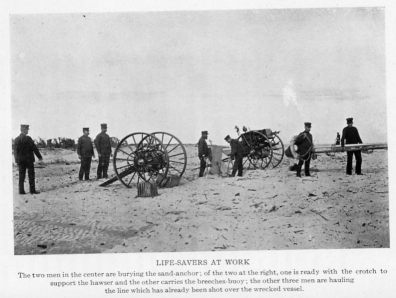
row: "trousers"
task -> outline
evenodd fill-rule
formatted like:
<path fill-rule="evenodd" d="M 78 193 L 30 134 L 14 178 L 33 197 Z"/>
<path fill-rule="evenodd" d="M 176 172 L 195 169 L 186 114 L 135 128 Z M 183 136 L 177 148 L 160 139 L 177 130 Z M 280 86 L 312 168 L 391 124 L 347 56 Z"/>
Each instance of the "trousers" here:
<path fill-rule="evenodd" d="M 81 162 L 79 174 L 79 179 L 82 180 L 83 178 L 84 177 L 86 181 L 87 180 L 89 179 L 90 169 L 91 165 L 92 157 L 81 157 Z"/>
<path fill-rule="evenodd" d="M 355 151 L 348 151 L 347 154 L 347 164 L 346 173 L 348 174 L 352 174 L 352 167 L 353 159 L 353 155 L 355 155 L 356 162 L 356 166 L 355 170 L 356 174 L 361 174 L 361 166 L 362 162 L 361 151 L 359 150 Z"/>
<path fill-rule="evenodd" d="M 19 172 L 19 193 L 24 193 L 24 184 L 26 176 L 26 169 L 28 172 L 28 176 L 29 182 L 30 192 L 35 192 L 35 176 L 34 163 L 32 162 L 21 162 L 18 164 Z"/>
<path fill-rule="evenodd" d="M 108 178 L 108 170 L 110 158 L 110 155 L 104 155 L 102 154 L 99 158 L 98 166 L 97 171 L 97 177 L 98 179 L 103 178 Z"/>
<path fill-rule="evenodd" d="M 200 166 L 199 177 L 203 177 L 204 172 L 206 167 L 206 161 L 204 157 L 201 157 L 200 160 Z"/>
<path fill-rule="evenodd" d="M 300 159 L 297 165 L 297 175 L 301 175 L 301 172 L 302 166 L 304 163 L 304 167 L 305 175 L 308 176 L 310 175 L 310 167 L 311 155 L 308 159 L 304 160 L 305 159 Z"/>
<path fill-rule="evenodd" d="M 242 176 L 243 174 L 243 157 L 238 155 L 236 155 L 235 158 L 234 165 L 233 163 L 233 168 L 231 176 L 235 176 L 238 170 L 238 176 Z"/>

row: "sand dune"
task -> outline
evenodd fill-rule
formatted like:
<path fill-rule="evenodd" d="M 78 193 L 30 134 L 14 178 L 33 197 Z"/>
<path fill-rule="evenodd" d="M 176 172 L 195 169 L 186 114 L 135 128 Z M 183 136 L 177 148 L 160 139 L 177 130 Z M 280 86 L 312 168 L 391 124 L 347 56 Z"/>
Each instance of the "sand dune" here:
<path fill-rule="evenodd" d="M 198 179 L 196 150 L 195 146 L 187 146 L 188 156 L 188 167 L 179 187 L 159 189 L 160 196 L 152 198 L 136 198 L 137 189 L 127 189 L 118 182 L 103 188 L 98 186 L 102 181 L 78 181 L 77 176 L 79 167 L 76 154 L 68 151 L 45 152 L 46 167 L 36 169 L 37 185 L 42 193 L 38 195 L 17 195 L 17 170 L 14 166 L 14 180 L 15 254 L 40 254 L 117 252 L 156 252 L 289 249 L 389 247 L 388 168 L 386 150 L 363 155 L 363 176 L 345 176 L 346 154 L 339 154 L 332 157 L 321 155 L 312 164 L 312 177 L 297 178 L 288 168 L 290 161 L 286 160 L 276 169 L 246 171 L 243 178 L 225 178 L 212 175 Z M 96 164 L 94 160 L 90 177 L 95 178 Z"/>

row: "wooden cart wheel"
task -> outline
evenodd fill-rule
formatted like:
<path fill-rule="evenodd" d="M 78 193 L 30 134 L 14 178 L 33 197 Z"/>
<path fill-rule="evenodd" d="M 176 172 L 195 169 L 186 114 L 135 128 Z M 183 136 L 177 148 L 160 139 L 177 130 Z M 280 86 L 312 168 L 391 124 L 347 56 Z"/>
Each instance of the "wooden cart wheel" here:
<path fill-rule="evenodd" d="M 272 150 L 272 157 L 270 165 L 273 168 L 277 167 L 282 161 L 284 156 L 285 151 L 284 149 L 284 145 L 277 133 L 273 133 L 269 138 L 271 144 Z"/>
<path fill-rule="evenodd" d="M 242 146 L 244 149 L 244 156 L 246 156 L 249 162 L 250 167 L 254 169 L 263 169 L 267 168 L 270 163 L 272 159 L 272 154 L 273 154 L 271 142 L 265 135 L 257 131 L 249 131 L 239 136 L 238 141 L 241 142 Z"/>
<path fill-rule="evenodd" d="M 133 133 L 125 137 L 120 141 L 115 150 L 113 160 L 113 165 L 116 176 L 125 186 L 130 187 L 137 185 L 140 180 L 152 183 L 156 183 L 158 177 L 166 177 L 168 170 L 168 155 L 162 142 L 153 135 L 141 132 Z"/>
<path fill-rule="evenodd" d="M 167 177 L 176 177 L 180 179 L 184 173 L 187 165 L 187 155 L 186 150 L 182 143 L 178 138 L 171 134 L 166 132 L 155 132 L 150 135 L 155 136 L 163 144 L 164 148 L 168 155 L 168 168 Z"/>

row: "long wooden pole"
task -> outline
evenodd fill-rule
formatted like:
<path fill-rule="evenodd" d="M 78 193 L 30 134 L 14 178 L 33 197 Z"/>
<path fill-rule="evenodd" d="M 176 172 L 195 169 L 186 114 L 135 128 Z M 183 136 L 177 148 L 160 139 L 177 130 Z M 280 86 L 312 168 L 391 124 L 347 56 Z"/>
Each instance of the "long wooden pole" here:
<path fill-rule="evenodd" d="M 341 147 L 341 145 L 319 145 L 315 146 L 315 153 L 331 153 L 347 151 L 364 150 L 362 151 L 369 150 L 385 150 L 389 149 L 387 143 L 366 143 L 362 144 L 348 144 L 343 146 L 345 147 Z"/>

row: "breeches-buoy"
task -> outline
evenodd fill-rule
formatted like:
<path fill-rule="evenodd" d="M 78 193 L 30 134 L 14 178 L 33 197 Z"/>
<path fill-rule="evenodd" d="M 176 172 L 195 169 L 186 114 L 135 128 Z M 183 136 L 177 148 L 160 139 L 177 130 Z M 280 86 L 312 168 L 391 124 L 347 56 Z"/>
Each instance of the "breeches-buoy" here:
<path fill-rule="evenodd" d="M 293 158 L 297 159 L 299 158 L 299 154 L 296 151 L 295 145 L 295 141 L 297 137 L 298 136 L 294 136 L 290 142 L 290 144 L 285 151 L 285 155 L 289 158 Z"/>

